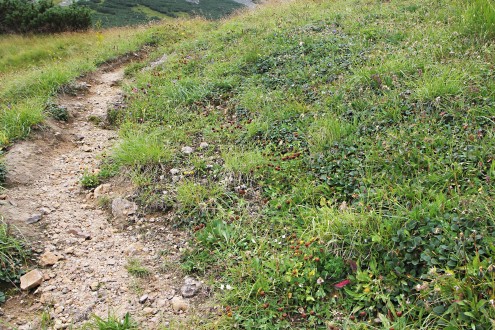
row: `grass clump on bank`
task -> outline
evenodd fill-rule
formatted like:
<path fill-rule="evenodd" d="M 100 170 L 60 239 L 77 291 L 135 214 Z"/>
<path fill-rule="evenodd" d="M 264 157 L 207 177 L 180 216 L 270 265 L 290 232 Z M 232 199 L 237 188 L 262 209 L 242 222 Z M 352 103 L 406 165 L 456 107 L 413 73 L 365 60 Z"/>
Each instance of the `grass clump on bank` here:
<path fill-rule="evenodd" d="M 13 235 L 12 228 L 0 220 L 0 283 L 19 283 L 19 279 L 25 268 L 27 259 L 29 252 L 23 241 Z M 5 301 L 5 294 L 0 290 L 0 304 Z"/>
<path fill-rule="evenodd" d="M 317 329 L 411 328 L 418 329 L 465 328 L 489 329 L 495 319 L 493 280 L 493 187 L 494 113 L 492 43 L 478 43 L 489 35 L 466 34 L 462 12 L 469 12 L 458 3 L 417 1 L 381 2 L 307 1 L 270 5 L 208 27 L 204 32 L 162 50 L 168 54 L 167 62 L 148 72 L 137 74 L 135 86 L 129 89 L 125 121 L 159 130 L 173 152 L 165 163 L 148 172 L 139 189 L 173 207 L 175 225 L 189 228 L 194 235 L 192 248 L 184 255 L 184 270 L 211 278 L 223 313 L 207 326 L 220 328 Z M 140 159 L 130 148 L 125 159 Z M 180 152 L 185 145 L 194 148 L 192 154 Z M 131 143 L 135 137 L 124 137 L 124 143 Z"/>

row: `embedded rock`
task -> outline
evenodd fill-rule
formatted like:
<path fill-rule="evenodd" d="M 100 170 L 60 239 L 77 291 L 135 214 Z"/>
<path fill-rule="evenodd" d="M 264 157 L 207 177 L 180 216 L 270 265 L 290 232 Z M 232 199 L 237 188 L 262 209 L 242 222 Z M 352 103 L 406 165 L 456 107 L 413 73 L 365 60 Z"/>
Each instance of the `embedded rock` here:
<path fill-rule="evenodd" d="M 114 217 L 119 218 L 124 218 L 135 213 L 137 211 L 138 207 L 136 203 L 120 198 L 115 198 L 112 202 L 112 213 Z"/>
<path fill-rule="evenodd" d="M 37 269 L 35 269 L 31 271 L 24 275 L 20 278 L 21 284 L 20 283 L 21 290 L 27 290 L 38 287 L 43 281 L 43 275 L 41 271 Z"/>
<path fill-rule="evenodd" d="M 61 258 L 57 255 L 49 251 L 45 251 L 40 257 L 40 261 L 39 262 L 40 266 L 44 267 L 51 266 L 57 263 L 60 259 Z"/>
<path fill-rule="evenodd" d="M 183 299 L 179 297 L 174 297 L 173 299 L 172 297 L 171 304 L 172 308 L 175 313 L 184 312 L 185 312 L 188 310 L 189 306 L 189 304 Z"/>
<path fill-rule="evenodd" d="M 184 285 L 181 288 L 181 293 L 184 298 L 191 298 L 195 296 L 199 291 L 201 289 L 202 283 L 191 277 L 186 277 L 184 281 Z"/>

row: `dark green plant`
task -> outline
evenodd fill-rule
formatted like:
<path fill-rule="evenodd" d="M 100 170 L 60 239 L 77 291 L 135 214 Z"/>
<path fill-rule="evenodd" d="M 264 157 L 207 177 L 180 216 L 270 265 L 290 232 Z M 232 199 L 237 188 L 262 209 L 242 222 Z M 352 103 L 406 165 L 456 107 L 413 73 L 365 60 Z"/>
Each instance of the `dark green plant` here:
<path fill-rule="evenodd" d="M 90 11 L 86 8 L 79 6 L 73 5 L 66 7 L 55 6 L 51 0 L 43 0 L 35 2 L 31 2 L 26 0 L 0 0 L 0 32 L 5 33 L 25 33 L 29 32 L 42 33 L 53 33 L 57 32 L 86 30 L 90 27 L 91 23 Z"/>
<path fill-rule="evenodd" d="M 7 177 L 7 170 L 6 165 L 3 160 L 1 161 L 0 162 L 0 186 L 3 186 L 5 184 Z"/>
<path fill-rule="evenodd" d="M 57 119 L 55 120 L 63 121 L 67 122 L 69 118 L 69 114 L 67 108 L 59 106 L 55 104 L 51 104 L 47 106 L 47 110 L 52 118 Z"/>
<path fill-rule="evenodd" d="M 81 184 L 83 188 L 89 189 L 97 187 L 101 182 L 98 174 L 93 174 L 86 171 L 81 178 L 80 181 Z"/>

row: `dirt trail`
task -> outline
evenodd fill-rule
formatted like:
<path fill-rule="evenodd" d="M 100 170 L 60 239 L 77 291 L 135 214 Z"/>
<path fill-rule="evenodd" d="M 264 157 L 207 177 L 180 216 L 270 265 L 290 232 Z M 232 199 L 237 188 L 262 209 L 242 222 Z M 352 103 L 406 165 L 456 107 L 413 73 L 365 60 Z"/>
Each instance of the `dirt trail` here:
<path fill-rule="evenodd" d="M 38 255 L 50 251 L 61 258 L 53 267 L 39 267 L 44 275 L 45 281 L 33 292 L 20 294 L 7 301 L 0 311 L 0 329 L 11 329 L 1 322 L 7 322 L 11 328 L 28 329 L 39 329 L 42 311 L 49 311 L 52 319 L 50 328 L 61 329 L 71 326 L 77 328 L 93 314 L 106 317 L 109 312 L 122 317 L 127 311 L 140 323 L 143 329 L 154 329 L 174 318 L 180 318 L 184 315 L 174 315 L 172 309 L 177 301 L 193 306 L 206 296 L 205 290 L 187 301 L 179 301 L 182 276 L 176 271 L 181 248 L 185 245 L 185 234 L 168 229 L 161 217 L 152 218 L 136 215 L 124 219 L 126 231 L 122 230 L 122 220 L 117 224 L 110 213 L 98 208 L 96 200 L 79 186 L 79 180 L 84 170 L 97 168 L 100 153 L 109 149 L 116 142 L 117 132 L 96 126 L 90 119 L 105 117 L 108 109 L 123 100 L 119 83 L 123 78 L 123 66 L 102 70 L 78 82 L 87 90 L 78 92 L 76 96 L 60 96 L 59 104 L 68 108 L 72 121 L 66 124 L 52 122 L 43 131 L 33 135 L 32 139 L 18 143 L 6 155 L 9 178 L 8 198 L 0 204 L 0 212 L 8 223 L 16 225 L 32 244 Z M 144 278 L 137 278 L 129 274 L 126 268 L 129 258 L 134 258 L 150 271 L 150 275 Z M 109 199 L 118 196 L 125 198 L 126 189 L 114 182 L 107 193 Z M 27 225 L 26 220 L 37 214 L 43 215 L 39 222 Z"/>

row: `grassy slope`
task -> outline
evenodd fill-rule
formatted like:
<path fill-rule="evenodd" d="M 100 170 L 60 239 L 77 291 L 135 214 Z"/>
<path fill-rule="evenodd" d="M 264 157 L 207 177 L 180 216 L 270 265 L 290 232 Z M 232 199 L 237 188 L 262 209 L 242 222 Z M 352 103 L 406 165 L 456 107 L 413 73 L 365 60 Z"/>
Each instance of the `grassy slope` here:
<path fill-rule="evenodd" d="M 113 154 L 116 163 L 130 168 L 134 182 L 139 186 L 141 203 L 151 209 L 173 208 L 175 223 L 195 232 L 193 246 L 184 259 L 184 270 L 210 277 L 223 307 L 223 316 L 210 320 L 206 328 L 232 328 L 235 324 L 245 329 L 314 328 L 384 328 L 407 329 L 464 328 L 489 329 L 495 317 L 493 268 L 493 186 L 494 114 L 493 43 L 470 31 L 462 3 L 421 1 L 301 1 L 267 6 L 223 22 L 196 27 L 205 33 L 161 50 L 169 55 L 166 64 L 138 76 L 136 85 L 129 88 L 127 113 L 121 115 L 123 141 Z M 180 169 L 180 182 L 173 183 L 170 168 Z M 192 146 L 197 150 L 189 156 L 180 152 L 183 146 Z M 205 150 L 198 147 L 203 140 L 210 144 Z"/>
<path fill-rule="evenodd" d="M 79 76 L 96 69 L 97 66 L 117 58 L 122 55 L 137 51 L 145 45 L 155 44 L 159 41 L 173 42 L 187 35 L 181 32 L 187 24 L 194 24 L 194 21 L 174 21 L 158 25 L 133 28 L 122 28 L 80 33 L 68 33 L 55 35 L 37 36 L 0 36 L 0 145 L 7 145 L 13 140 L 27 136 L 32 126 L 41 122 L 45 116 L 44 110 L 50 99 L 62 85 L 69 83 Z"/>

